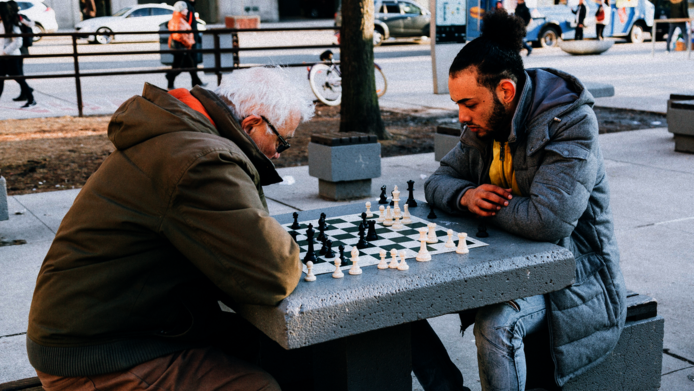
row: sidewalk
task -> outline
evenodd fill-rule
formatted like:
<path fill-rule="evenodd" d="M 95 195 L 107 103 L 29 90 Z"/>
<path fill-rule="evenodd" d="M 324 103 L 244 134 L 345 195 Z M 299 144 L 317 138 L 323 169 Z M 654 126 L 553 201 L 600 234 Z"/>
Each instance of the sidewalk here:
<path fill-rule="evenodd" d="M 691 295 L 694 290 L 694 264 L 690 261 L 694 250 L 694 205 L 690 202 L 694 179 L 694 155 L 675 153 L 671 134 L 662 128 L 602 135 L 600 139 L 612 191 L 611 197 L 616 233 L 621 253 L 621 263 L 628 288 L 658 299 L 658 313 L 666 318 L 665 348 L 694 362 L 694 340 L 690 337 L 694 318 L 694 302 Z M 26 239 L 27 245 L 0 247 L 0 349 L 0 383 L 35 376 L 27 361 L 24 344 L 28 312 L 37 274 L 59 224 L 79 190 L 69 190 L 46 193 L 9 197 L 10 221 L 0 222 L 0 235 L 8 239 Z M 318 180 L 309 176 L 306 166 L 279 169 L 286 182 L 265 188 L 271 213 L 275 214 L 339 205 L 317 197 Z M 373 181 L 372 196 L 376 199 L 381 185 L 405 187 L 407 179 L 415 180 L 415 197 L 423 199 L 423 180 L 438 167 L 432 153 L 383 159 L 382 176 Z M 480 390 L 475 349 L 471 329 L 461 341 L 458 330 L 460 322 L 454 314 L 430 320 L 449 350 L 450 355 L 463 372 L 468 386 L 473 390 Z M 665 354 L 663 360 L 662 390 L 679 390 L 694 389 L 694 384 L 686 375 L 694 375 L 694 366 Z M 415 380 L 415 390 L 421 389 Z"/>

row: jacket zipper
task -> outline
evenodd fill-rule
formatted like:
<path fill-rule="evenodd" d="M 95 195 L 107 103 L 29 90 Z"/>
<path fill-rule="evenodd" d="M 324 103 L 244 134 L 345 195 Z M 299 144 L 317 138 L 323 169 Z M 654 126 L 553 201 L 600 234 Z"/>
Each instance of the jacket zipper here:
<path fill-rule="evenodd" d="M 506 143 L 501 143 L 500 150 L 500 157 L 502 174 L 502 178 L 504 185 L 504 186 L 508 185 L 507 178 L 506 180 L 505 173 L 505 149 Z"/>

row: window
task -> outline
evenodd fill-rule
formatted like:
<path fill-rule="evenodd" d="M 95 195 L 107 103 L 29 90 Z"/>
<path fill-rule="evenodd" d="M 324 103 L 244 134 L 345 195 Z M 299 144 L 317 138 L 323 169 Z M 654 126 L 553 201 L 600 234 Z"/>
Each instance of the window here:
<path fill-rule="evenodd" d="M 400 6 L 403 14 L 410 14 L 421 15 L 422 13 L 419 7 L 415 6 L 414 4 L 408 3 L 400 3 Z"/>
<path fill-rule="evenodd" d="M 35 5 L 29 2 L 23 2 L 19 1 L 21 2 L 17 2 L 18 7 L 20 11 L 23 11 L 28 9 Z"/>
<path fill-rule="evenodd" d="M 128 17 L 143 17 L 150 16 L 150 14 L 151 8 L 141 8 L 133 11 Z"/>
<path fill-rule="evenodd" d="M 394 14 L 400 14 L 400 9 L 397 3 L 384 3 L 383 6 L 383 13 Z"/>
<path fill-rule="evenodd" d="M 122 16 L 132 9 L 132 7 L 125 7 L 113 14 L 112 16 Z"/>
<path fill-rule="evenodd" d="M 173 10 L 168 9 L 164 8 L 152 8 L 152 15 L 155 16 L 173 15 Z"/>

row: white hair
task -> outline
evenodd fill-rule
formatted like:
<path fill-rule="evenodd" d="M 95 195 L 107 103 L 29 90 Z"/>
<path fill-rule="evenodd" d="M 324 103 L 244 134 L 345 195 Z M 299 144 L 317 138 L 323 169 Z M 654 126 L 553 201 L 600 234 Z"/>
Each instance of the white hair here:
<path fill-rule="evenodd" d="M 310 120 L 314 114 L 314 106 L 312 100 L 303 93 L 301 88 L 291 81 L 285 69 L 278 67 L 256 67 L 251 69 L 237 70 L 225 76 L 215 93 L 225 101 L 237 119 L 241 120 L 251 115 L 261 115 L 267 118 L 276 127 L 282 127 L 289 118 L 300 115 L 300 123 Z M 269 126 L 267 131 L 271 133 Z"/>
<path fill-rule="evenodd" d="M 173 7 L 175 12 L 181 12 L 188 9 L 187 4 L 183 1 L 177 1 L 174 5 Z"/>

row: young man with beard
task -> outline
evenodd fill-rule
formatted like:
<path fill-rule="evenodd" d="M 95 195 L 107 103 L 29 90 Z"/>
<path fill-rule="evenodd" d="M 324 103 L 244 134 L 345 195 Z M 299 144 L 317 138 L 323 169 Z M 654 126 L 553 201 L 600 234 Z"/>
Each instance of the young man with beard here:
<path fill-rule="evenodd" d="M 500 229 L 533 240 L 555 243 L 572 251 L 576 261 L 575 284 L 559 291 L 488 306 L 462 316 L 463 330 L 473 322 L 482 390 L 525 390 L 526 370 L 523 340 L 530 333 L 547 332 L 555 365 L 554 381 L 560 386 L 602 361 L 617 344 L 626 318 L 625 289 L 609 204 L 609 193 L 604 165 L 598 142 L 598 124 L 592 108 L 593 98 L 577 78 L 555 69 L 524 69 L 520 53 L 525 30 L 522 20 L 501 12 L 485 15 L 483 34 L 462 48 L 449 69 L 449 89 L 451 98 L 457 104 L 463 129 L 459 144 L 441 160 L 441 166 L 425 183 L 426 200 L 449 213 L 484 217 Z M 464 390 L 461 377 L 443 349 L 425 348 L 416 341 L 432 337 L 429 326 L 421 322 L 413 331 L 413 366 L 426 390 Z M 441 370 L 426 368 L 427 363 L 436 363 Z"/>

